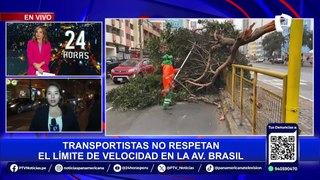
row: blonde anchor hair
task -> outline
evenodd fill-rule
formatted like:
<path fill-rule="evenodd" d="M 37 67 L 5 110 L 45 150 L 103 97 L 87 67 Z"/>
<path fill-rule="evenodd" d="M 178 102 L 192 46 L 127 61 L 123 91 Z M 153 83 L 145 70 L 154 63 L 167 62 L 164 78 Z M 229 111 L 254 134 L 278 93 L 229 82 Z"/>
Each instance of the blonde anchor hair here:
<path fill-rule="evenodd" d="M 46 28 L 45 27 L 40 25 L 41 26 L 37 26 L 34 31 L 32 38 L 32 41 L 37 41 L 36 34 L 36 32 L 40 29 L 42 29 L 43 35 L 44 35 L 43 40 L 46 44 L 48 42 L 48 38 Z"/>

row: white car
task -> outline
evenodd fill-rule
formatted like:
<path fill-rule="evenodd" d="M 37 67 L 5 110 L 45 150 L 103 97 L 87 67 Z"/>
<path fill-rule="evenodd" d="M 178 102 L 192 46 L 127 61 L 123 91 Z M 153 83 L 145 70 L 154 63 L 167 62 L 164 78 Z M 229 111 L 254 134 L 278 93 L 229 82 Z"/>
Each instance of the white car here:
<path fill-rule="evenodd" d="M 264 62 L 264 59 L 263 58 L 259 58 L 255 61 L 258 62 Z"/>

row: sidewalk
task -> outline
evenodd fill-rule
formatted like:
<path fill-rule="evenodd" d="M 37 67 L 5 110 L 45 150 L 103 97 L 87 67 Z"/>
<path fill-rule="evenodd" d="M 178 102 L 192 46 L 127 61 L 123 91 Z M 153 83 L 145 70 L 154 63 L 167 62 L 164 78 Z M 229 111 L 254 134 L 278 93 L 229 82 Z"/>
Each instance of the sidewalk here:
<path fill-rule="evenodd" d="M 229 127 L 232 136 L 233 135 L 251 135 L 253 134 L 252 127 L 251 123 L 245 118 L 244 117 L 241 121 L 240 112 L 240 110 L 236 105 L 234 110 L 232 110 L 232 106 L 231 95 L 225 90 L 221 90 L 220 93 L 220 97 L 221 95 L 223 109 L 225 116 L 226 121 Z"/>
<path fill-rule="evenodd" d="M 231 105 L 231 96 L 227 91 L 223 90 L 219 93 L 223 100 L 224 112 L 232 135 L 252 135 L 252 126 L 248 119 L 244 118 L 243 119 L 241 123 L 241 121 L 239 108 L 236 105 L 234 110 L 232 110 Z M 301 135 L 313 135 L 314 133 L 313 102 L 309 100 L 300 97 L 299 104 L 299 120 L 298 124 L 301 131 Z M 264 88 L 270 90 L 275 93 L 281 95 L 282 91 L 274 87 L 264 83 L 260 82 L 259 81 L 259 85 Z"/>

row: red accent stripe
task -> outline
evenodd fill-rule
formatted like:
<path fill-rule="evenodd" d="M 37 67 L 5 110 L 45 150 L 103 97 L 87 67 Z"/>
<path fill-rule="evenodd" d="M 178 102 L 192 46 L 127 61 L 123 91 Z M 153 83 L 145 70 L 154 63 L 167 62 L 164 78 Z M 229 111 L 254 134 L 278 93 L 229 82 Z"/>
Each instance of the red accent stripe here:
<path fill-rule="evenodd" d="M 140 16 L 137 18 L 150 18 L 150 16 L 144 15 Z"/>
<path fill-rule="evenodd" d="M 284 0 L 278 0 L 283 4 L 293 13 L 296 18 L 300 18 L 300 16 L 292 6 Z"/>
<path fill-rule="evenodd" d="M 226 0 L 226 2 L 227 2 L 234 6 L 242 12 L 246 17 L 246 18 L 250 18 L 250 17 L 245 10 L 241 9 L 243 8 L 241 7 L 235 3 L 231 0 Z"/>
<path fill-rule="evenodd" d="M 102 130 L 105 131 L 106 129 L 105 123 L 103 121 L 101 125 L 102 125 Z"/>

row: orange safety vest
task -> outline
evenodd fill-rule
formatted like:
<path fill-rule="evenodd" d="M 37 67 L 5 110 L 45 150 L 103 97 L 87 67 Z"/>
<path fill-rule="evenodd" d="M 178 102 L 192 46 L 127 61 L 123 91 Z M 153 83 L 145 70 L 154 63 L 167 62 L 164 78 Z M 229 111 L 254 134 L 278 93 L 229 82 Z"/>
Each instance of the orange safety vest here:
<path fill-rule="evenodd" d="M 170 88 L 170 84 L 173 82 L 174 78 L 174 74 L 179 70 L 178 68 L 176 69 L 173 68 L 172 64 L 162 64 L 162 68 L 163 80 L 163 86 L 164 90 L 166 90 Z"/>

